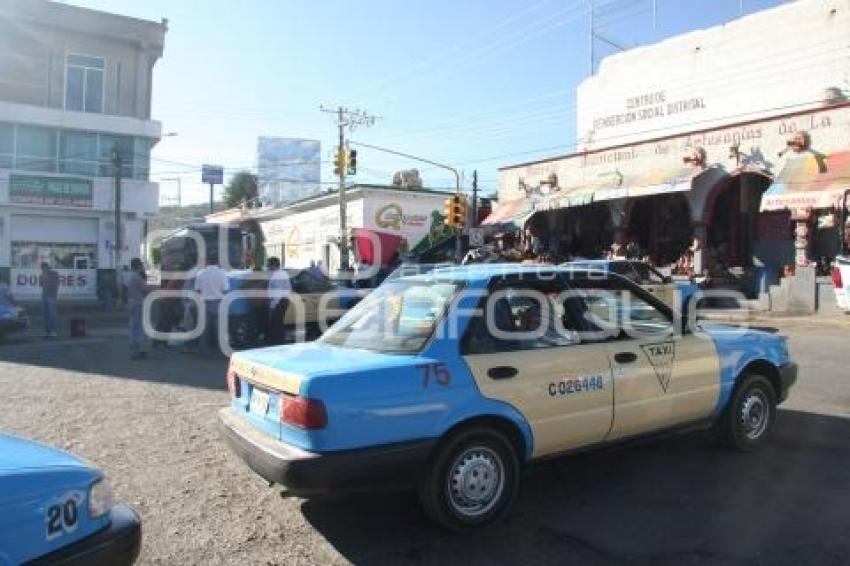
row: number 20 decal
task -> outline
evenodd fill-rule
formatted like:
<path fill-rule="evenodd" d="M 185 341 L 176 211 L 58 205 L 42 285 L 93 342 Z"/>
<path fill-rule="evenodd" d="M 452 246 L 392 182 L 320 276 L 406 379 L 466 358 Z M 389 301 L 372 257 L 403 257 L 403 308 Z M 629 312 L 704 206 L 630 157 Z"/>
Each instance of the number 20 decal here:
<path fill-rule="evenodd" d="M 50 540 L 63 534 L 73 532 L 77 527 L 79 519 L 79 505 L 83 498 L 81 492 L 71 492 L 64 495 L 57 500 L 48 505 L 46 516 L 46 539 Z"/>
<path fill-rule="evenodd" d="M 436 363 L 432 364 L 424 364 L 416 366 L 423 371 L 423 388 L 428 388 L 433 380 L 436 384 L 444 387 L 450 385 L 451 381 L 451 375 L 447 366 L 442 363 Z"/>

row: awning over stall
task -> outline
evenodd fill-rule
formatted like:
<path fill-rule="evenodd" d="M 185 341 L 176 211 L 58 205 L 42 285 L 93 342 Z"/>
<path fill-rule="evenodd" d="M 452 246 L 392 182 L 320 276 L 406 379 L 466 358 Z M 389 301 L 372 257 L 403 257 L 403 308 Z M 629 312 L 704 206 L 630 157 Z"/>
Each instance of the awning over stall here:
<path fill-rule="evenodd" d="M 584 205 L 600 201 L 624 198 L 632 198 L 686 191 L 691 189 L 694 178 L 715 169 L 703 170 L 690 166 L 667 169 L 656 169 L 633 175 L 625 175 L 617 171 L 602 174 L 579 185 L 574 183 L 563 187 L 556 187 L 547 194 L 537 206 L 537 210 L 550 210 Z"/>
<path fill-rule="evenodd" d="M 822 209 L 838 206 L 844 194 L 850 187 L 850 151 L 843 151 L 825 155 L 810 152 L 788 159 L 774 181 L 762 197 L 761 211 L 791 210 L 800 212 L 809 209 Z"/>
<path fill-rule="evenodd" d="M 486 225 L 512 224 L 518 228 L 522 228 L 527 220 L 537 209 L 535 205 L 539 199 L 532 197 L 523 197 L 509 201 L 497 203 L 494 209 L 491 213 L 481 224 Z"/>

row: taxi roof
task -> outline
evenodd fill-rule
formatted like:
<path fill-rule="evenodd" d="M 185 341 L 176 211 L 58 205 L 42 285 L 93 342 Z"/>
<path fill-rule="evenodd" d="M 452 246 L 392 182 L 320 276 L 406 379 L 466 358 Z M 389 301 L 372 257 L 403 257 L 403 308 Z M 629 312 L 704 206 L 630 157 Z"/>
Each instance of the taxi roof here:
<path fill-rule="evenodd" d="M 409 276 L 421 279 L 448 279 L 467 282 L 485 281 L 497 277 L 516 275 L 548 274 L 557 272 L 566 273 L 590 270 L 584 269 L 576 269 L 570 266 L 562 266 L 547 264 L 541 264 L 529 263 L 525 264 L 511 263 L 483 263 L 479 264 L 456 265 L 439 267 L 426 274 Z"/>

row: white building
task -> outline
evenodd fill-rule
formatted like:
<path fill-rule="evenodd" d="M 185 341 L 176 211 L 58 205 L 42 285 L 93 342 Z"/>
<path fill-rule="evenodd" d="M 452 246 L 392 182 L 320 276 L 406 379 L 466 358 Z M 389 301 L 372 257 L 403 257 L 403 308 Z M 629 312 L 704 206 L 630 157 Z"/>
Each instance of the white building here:
<path fill-rule="evenodd" d="M 839 248 L 845 196 L 850 181 L 850 0 L 799 0 L 743 17 L 727 24 L 685 34 L 603 59 L 597 74 L 585 80 L 578 88 L 576 153 L 501 168 L 499 174 L 500 205 L 488 223 L 512 220 L 532 225 L 555 251 L 582 255 L 597 254 L 617 240 L 635 239 L 657 265 L 674 263 L 699 237 L 705 256 L 717 269 L 744 272 L 766 265 L 775 274 L 788 264 L 807 265 L 814 257 L 835 255 Z"/>
<path fill-rule="evenodd" d="M 60 297 L 95 298 L 99 282 L 116 268 L 115 181 L 114 152 L 118 152 L 122 161 L 121 214 L 117 267 L 128 263 L 131 257 L 138 256 L 146 218 L 158 213 L 158 185 L 149 181 L 150 150 L 161 138 L 161 125 L 150 117 L 153 66 L 162 54 L 167 21 L 156 23 L 40 0 L 0 0 L 0 273 L 9 278 L 16 298 L 39 296 L 39 262 L 48 261 L 60 274 Z"/>
<path fill-rule="evenodd" d="M 376 264 L 389 260 L 397 253 L 424 251 L 433 244 L 444 241 L 449 234 L 443 221 L 446 201 L 454 192 L 380 185 L 357 184 L 346 188 L 346 221 L 348 234 L 355 246 L 350 259 L 362 258 Z M 253 209 L 233 209 L 207 216 L 208 223 L 238 223 L 249 233 L 260 233 L 262 241 L 256 243 L 265 257 L 279 257 L 287 268 L 306 268 L 312 263 L 320 264 L 333 273 L 339 269 L 340 208 L 338 192 L 332 191 L 278 207 Z M 376 245 L 380 245 L 380 259 L 377 253 Z"/>

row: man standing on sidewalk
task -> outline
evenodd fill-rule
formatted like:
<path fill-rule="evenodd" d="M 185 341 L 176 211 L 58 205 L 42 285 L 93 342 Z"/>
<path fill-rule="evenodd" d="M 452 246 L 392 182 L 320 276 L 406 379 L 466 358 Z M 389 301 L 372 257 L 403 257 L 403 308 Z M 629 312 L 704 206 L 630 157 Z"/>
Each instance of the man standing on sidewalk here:
<path fill-rule="evenodd" d="M 129 274 L 126 278 L 127 298 L 127 304 L 129 316 L 130 343 L 131 359 L 138 360 L 147 357 L 147 339 L 142 322 L 144 299 L 147 291 L 146 287 L 147 282 L 143 264 L 139 258 L 133 258 L 131 261 Z"/>
<path fill-rule="evenodd" d="M 268 287 L 269 306 L 265 337 L 267 345 L 276 345 L 281 344 L 285 341 L 284 328 L 286 311 L 289 304 L 289 295 L 291 291 L 291 286 L 287 272 L 281 268 L 280 260 L 276 257 L 270 257 L 267 262 L 267 267 L 270 273 Z"/>
<path fill-rule="evenodd" d="M 200 294 L 205 312 L 205 319 L 206 323 L 200 338 L 200 352 L 205 353 L 214 348 L 218 352 L 219 308 L 225 293 L 229 292 L 229 282 L 226 272 L 218 264 L 217 258 L 209 258 L 205 267 L 199 271 L 196 277 L 194 288 Z M 226 319 L 222 323 L 227 324 Z"/>
<path fill-rule="evenodd" d="M 42 261 L 41 266 L 42 275 L 41 279 L 42 291 L 42 309 L 44 338 L 55 338 L 57 335 L 56 329 L 57 323 L 57 301 L 59 285 L 59 276 L 57 272 L 51 268 L 48 263 Z"/>

